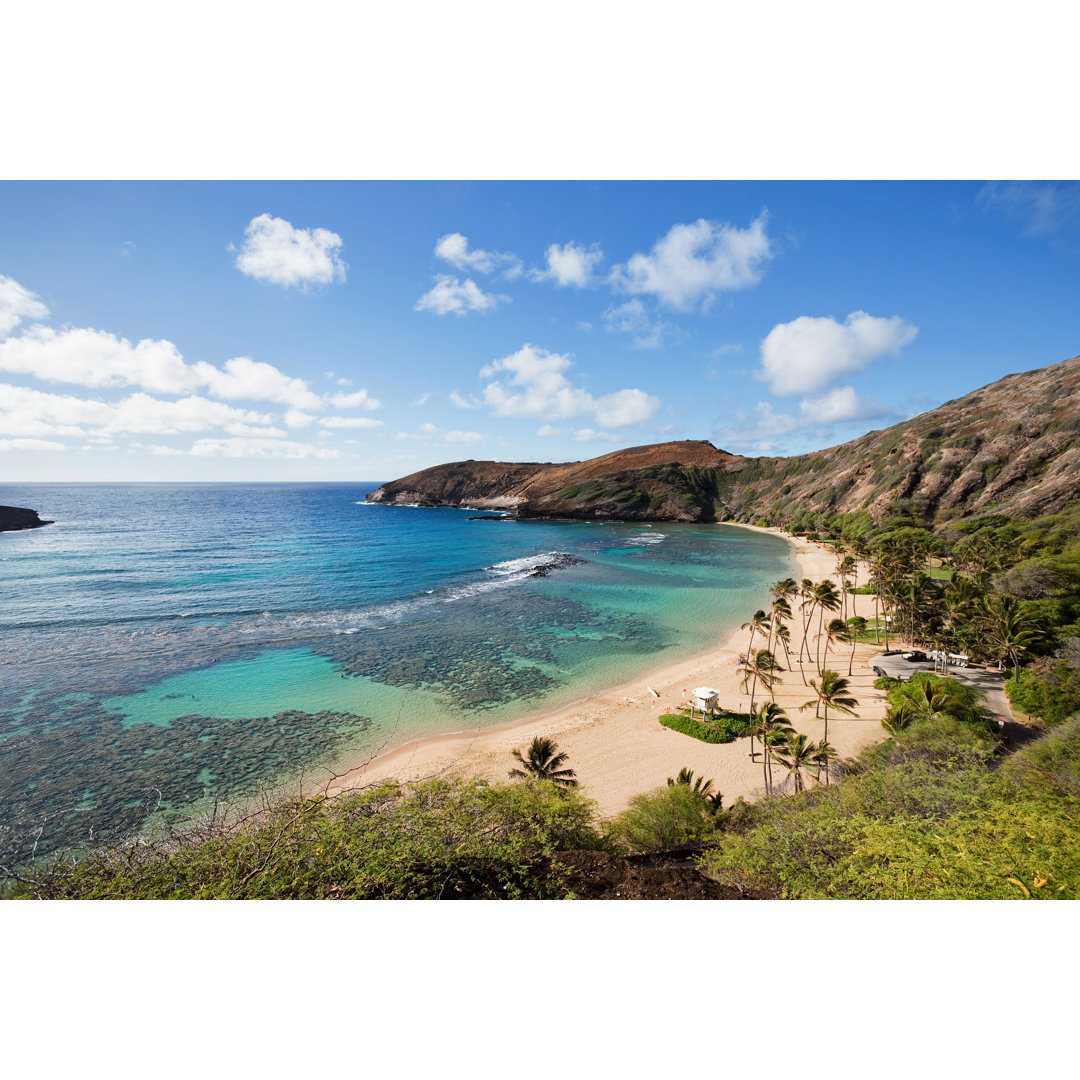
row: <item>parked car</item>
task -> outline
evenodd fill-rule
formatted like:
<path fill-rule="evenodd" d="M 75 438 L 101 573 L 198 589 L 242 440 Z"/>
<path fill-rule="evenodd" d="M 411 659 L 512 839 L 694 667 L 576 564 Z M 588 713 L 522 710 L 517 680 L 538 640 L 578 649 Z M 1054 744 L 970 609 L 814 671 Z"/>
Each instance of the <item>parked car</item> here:
<path fill-rule="evenodd" d="M 903 653 L 903 658 L 909 662 L 924 662 L 928 660 L 928 656 L 925 652 L 918 650 Z"/>

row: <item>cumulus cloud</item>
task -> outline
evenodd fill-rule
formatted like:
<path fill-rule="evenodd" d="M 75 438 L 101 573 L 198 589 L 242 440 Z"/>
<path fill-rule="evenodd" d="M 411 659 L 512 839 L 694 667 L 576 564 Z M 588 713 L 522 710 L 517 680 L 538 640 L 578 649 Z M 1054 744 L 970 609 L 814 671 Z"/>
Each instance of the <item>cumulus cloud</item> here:
<path fill-rule="evenodd" d="M 323 228 L 296 229 L 287 221 L 264 213 L 252 219 L 245 230 L 245 238 L 235 264 L 245 275 L 267 283 L 306 290 L 313 286 L 346 280 L 346 265 L 337 254 L 343 243 L 341 236 Z"/>
<path fill-rule="evenodd" d="M 449 263 L 459 269 L 489 274 L 502 267 L 505 278 L 515 278 L 522 273 L 521 260 L 515 254 L 474 249 L 470 251 L 467 238 L 459 233 L 452 233 L 439 237 L 434 250 L 436 257 Z"/>
<path fill-rule="evenodd" d="M 457 430 L 452 430 L 444 433 L 443 437 L 445 442 L 450 443 L 475 443 L 484 441 L 484 436 L 478 432 Z"/>
<path fill-rule="evenodd" d="M 862 420 L 883 419 L 893 421 L 897 419 L 891 407 L 870 399 L 859 396 L 851 386 L 843 386 L 818 396 L 804 398 L 798 402 L 798 414 L 777 412 L 770 402 L 758 402 L 750 414 L 737 411 L 731 418 L 731 422 L 718 432 L 718 438 L 725 447 L 753 453 L 770 454 L 785 446 L 784 439 L 799 432 L 814 431 L 816 441 L 831 437 L 835 425 Z"/>
<path fill-rule="evenodd" d="M 365 417 L 329 417 L 318 420 L 320 427 L 337 429 L 342 428 L 373 428 L 383 426 L 383 421 Z"/>
<path fill-rule="evenodd" d="M 615 265 L 608 278 L 614 289 L 632 294 L 649 294 L 677 310 L 690 310 L 700 304 L 703 310 L 708 307 L 719 293 L 744 289 L 757 284 L 764 272 L 764 265 L 774 254 L 766 230 L 768 211 L 763 211 L 745 230 L 730 224 L 701 219 L 691 224 L 676 224 L 653 247 L 648 255 L 636 253 L 624 264 Z"/>
<path fill-rule="evenodd" d="M 479 373 L 482 378 L 491 379 L 484 388 L 483 399 L 496 416 L 551 420 L 592 413 L 601 426 L 623 426 L 640 423 L 652 416 L 662 406 L 660 400 L 637 389 L 626 389 L 598 398 L 582 388 L 573 385 L 564 373 L 573 365 L 569 358 L 527 344 L 517 352 L 486 365 Z M 506 379 L 492 378 L 504 374 Z"/>
<path fill-rule="evenodd" d="M 414 310 L 431 312 L 438 315 L 453 314 L 461 316 L 471 311 L 483 312 L 494 309 L 501 300 L 505 301 L 509 298 L 486 293 L 470 278 L 462 282 L 457 278 L 446 275 L 441 275 L 436 278 L 436 284 L 416 302 Z"/>
<path fill-rule="evenodd" d="M 480 407 L 482 403 L 470 395 L 467 399 L 455 389 L 448 396 L 451 403 L 457 407 L 467 409 L 475 409 Z"/>
<path fill-rule="evenodd" d="M 559 428 L 549 424 L 545 424 L 538 428 L 536 434 L 541 437 L 558 437 L 566 434 L 566 428 Z"/>
<path fill-rule="evenodd" d="M 880 318 L 858 311 L 849 315 L 842 325 L 830 317 L 802 316 L 788 323 L 776 325 L 762 341 L 759 378 L 768 382 L 772 392 L 780 396 L 811 393 L 822 389 L 839 376 L 862 370 L 884 355 L 896 353 L 915 338 L 919 328 L 900 317 Z"/>
<path fill-rule="evenodd" d="M 49 311 L 47 307 L 38 297 L 12 278 L 0 274 L 0 338 L 7 337 L 23 320 L 37 320 L 49 318 Z"/>
<path fill-rule="evenodd" d="M 271 401 L 299 408 L 322 408 L 322 400 L 309 389 L 305 380 L 288 376 L 272 365 L 241 356 L 227 360 L 221 368 L 204 361 L 188 364 L 172 341 L 143 339 L 135 343 L 108 332 L 87 328 L 70 328 L 60 331 L 36 324 L 17 337 L 0 342 L 0 370 L 16 374 L 31 375 L 43 381 L 72 383 L 91 388 L 137 386 L 152 393 L 188 393 L 201 389 L 226 400 L 242 399 Z"/>
<path fill-rule="evenodd" d="M 235 422 L 224 425 L 224 430 L 231 435 L 247 437 L 272 438 L 284 438 L 288 435 L 285 430 L 273 427 L 258 426 Z"/>
<path fill-rule="evenodd" d="M 233 423 L 267 425 L 271 419 L 268 415 L 236 408 L 198 396 L 189 396 L 172 402 L 137 393 L 114 403 L 110 403 L 42 392 L 31 388 L 0 384 L 0 426 L 5 430 L 15 429 L 20 434 L 78 434 L 85 434 L 91 430 L 98 435 L 151 433 L 160 434 L 203 431 Z"/>
<path fill-rule="evenodd" d="M 646 349 L 662 347 L 665 337 L 677 332 L 677 328 L 672 324 L 650 317 L 641 299 L 635 298 L 621 305 L 607 309 L 604 313 L 605 329 L 611 333 L 627 333 L 633 335 L 633 345 L 637 348 Z"/>
<path fill-rule="evenodd" d="M 326 399 L 334 406 L 338 408 L 362 408 L 366 410 L 375 410 L 381 408 L 381 402 L 371 397 L 365 389 L 361 389 L 355 392 L 347 394 L 339 391 Z"/>
<path fill-rule="evenodd" d="M 595 443 L 599 442 L 610 443 L 620 441 L 618 436 L 609 432 L 597 431 L 590 428 L 585 428 L 574 431 L 571 437 L 571 441 L 579 443 Z"/>
<path fill-rule="evenodd" d="M 569 287 L 584 288 L 593 283 L 595 270 L 604 257 L 602 250 L 595 244 L 588 248 L 578 244 L 571 242 L 563 246 L 552 244 L 545 251 L 546 268 L 530 270 L 530 278 L 535 282 L 551 281 L 560 287 Z"/>

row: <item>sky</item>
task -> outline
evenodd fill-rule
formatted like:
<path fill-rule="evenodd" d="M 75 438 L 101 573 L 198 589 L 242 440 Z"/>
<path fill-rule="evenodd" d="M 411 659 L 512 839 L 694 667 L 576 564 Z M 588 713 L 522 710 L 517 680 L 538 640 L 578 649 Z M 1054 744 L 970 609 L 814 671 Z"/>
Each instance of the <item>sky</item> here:
<path fill-rule="evenodd" d="M 0 474 L 10 480 L 385 480 L 454 460 L 567 461 L 652 442 L 703 438 L 732 453 L 787 455 L 828 447 L 926 410 L 1010 373 L 1052 364 L 1080 353 L 1080 184 L 1073 182 L 56 182 L 0 183 Z"/>

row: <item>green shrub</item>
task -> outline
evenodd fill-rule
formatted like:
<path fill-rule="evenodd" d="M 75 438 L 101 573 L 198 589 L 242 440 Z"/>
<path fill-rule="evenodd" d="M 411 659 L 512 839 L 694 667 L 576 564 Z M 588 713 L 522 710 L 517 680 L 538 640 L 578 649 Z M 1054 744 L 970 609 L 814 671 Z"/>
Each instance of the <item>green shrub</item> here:
<path fill-rule="evenodd" d="M 237 827 L 151 835 L 142 842 L 101 849 L 73 866 L 59 864 L 34 876 L 39 886 L 18 885 L 18 894 L 51 898 L 204 899 L 376 899 L 560 897 L 566 894 L 565 877 L 556 858 L 557 851 L 601 847 L 605 843 L 593 824 L 594 803 L 545 781 L 489 785 L 483 782 L 440 778 L 405 789 L 394 783 L 330 799 L 293 799 L 280 802 Z"/>
<path fill-rule="evenodd" d="M 687 784 L 675 784 L 637 795 L 631 799 L 629 807 L 609 824 L 608 834 L 619 848 L 632 852 L 655 851 L 699 843 L 717 832 L 720 820 L 717 810 L 704 796 Z"/>
<path fill-rule="evenodd" d="M 661 725 L 704 742 L 715 744 L 730 743 L 738 737 L 747 733 L 751 722 L 749 714 L 720 713 L 713 721 L 707 723 L 679 714 L 662 714 L 658 717 Z"/>

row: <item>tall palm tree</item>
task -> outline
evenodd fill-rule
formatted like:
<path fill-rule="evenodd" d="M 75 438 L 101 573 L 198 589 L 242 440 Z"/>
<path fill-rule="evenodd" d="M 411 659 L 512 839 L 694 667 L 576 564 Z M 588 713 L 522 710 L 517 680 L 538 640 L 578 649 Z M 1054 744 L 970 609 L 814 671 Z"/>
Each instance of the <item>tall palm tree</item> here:
<path fill-rule="evenodd" d="M 1015 598 L 1004 594 L 993 593 L 986 597 L 984 608 L 983 625 L 990 647 L 1000 654 L 1005 653 L 1011 661 L 1014 678 L 1018 678 L 1018 665 L 1020 655 L 1029 651 L 1039 636 L 1036 626 L 1020 606 Z"/>
<path fill-rule="evenodd" d="M 825 626 L 825 654 L 824 661 L 827 662 L 829 649 L 835 643 L 847 643 L 851 640 L 847 624 L 841 618 L 834 618 Z"/>
<path fill-rule="evenodd" d="M 772 794 L 772 772 L 773 748 L 781 743 L 793 730 L 786 717 L 785 710 L 773 702 L 762 704 L 755 713 L 751 730 L 761 741 L 763 749 L 763 777 L 767 794 Z"/>
<path fill-rule="evenodd" d="M 791 668 L 790 651 L 791 637 L 789 627 L 782 623 L 777 628 L 775 632 L 775 638 L 783 645 L 788 668 Z"/>
<path fill-rule="evenodd" d="M 802 705 L 800 712 L 815 704 L 817 716 L 824 708 L 824 731 L 823 742 L 828 743 L 828 717 L 830 707 L 835 712 L 848 715 L 854 715 L 854 709 L 860 704 L 849 692 L 849 680 L 834 671 L 826 669 L 821 674 L 820 684 L 812 679 L 810 684 L 816 696 Z M 825 768 L 826 784 L 830 782 L 827 762 Z"/>
<path fill-rule="evenodd" d="M 753 650 L 748 660 L 742 671 L 742 687 L 745 692 L 748 683 L 750 687 L 750 711 L 753 712 L 754 704 L 754 697 L 758 680 L 768 690 L 772 698 L 775 684 L 779 679 L 775 673 L 783 669 L 776 662 L 774 655 L 767 649 Z"/>
<path fill-rule="evenodd" d="M 866 632 L 867 621 L 863 616 L 854 615 L 847 619 L 848 635 L 848 639 L 851 644 L 851 653 L 849 659 L 849 678 L 852 674 L 853 660 L 857 643 L 860 636 Z"/>
<path fill-rule="evenodd" d="M 815 586 L 814 597 L 819 613 L 818 646 L 816 660 L 816 667 L 820 675 L 822 668 L 820 656 L 820 639 L 825 611 L 834 612 L 840 608 L 840 597 L 833 582 L 827 578 Z"/>
<path fill-rule="evenodd" d="M 513 756 L 522 766 L 509 771 L 510 778 L 533 778 L 552 781 L 556 785 L 566 788 L 576 787 L 578 783 L 575 771 L 567 768 L 560 768 L 568 759 L 568 754 L 558 752 L 557 744 L 550 739 L 538 736 L 533 739 L 524 757 L 519 749 L 512 750 Z"/>
<path fill-rule="evenodd" d="M 770 632 L 767 647 L 772 652 L 774 635 L 780 626 L 792 616 L 790 605 L 785 597 L 781 595 L 774 598 L 770 606 Z"/>
<path fill-rule="evenodd" d="M 750 636 L 748 644 L 748 656 L 752 646 L 753 638 L 756 631 L 765 634 L 769 628 L 769 622 L 767 614 L 762 608 L 755 612 L 750 621 L 741 625 L 742 630 L 750 629 Z"/>
<path fill-rule="evenodd" d="M 808 737 L 803 732 L 789 736 L 776 746 L 774 753 L 777 760 L 787 768 L 789 773 L 795 776 L 795 793 L 802 792 L 805 788 L 802 771 L 817 763 L 819 754 L 819 745 L 807 741 Z"/>
<path fill-rule="evenodd" d="M 799 661 L 801 665 L 803 658 L 803 650 L 808 641 L 808 627 L 813 615 L 816 599 L 815 583 L 810 578 L 803 578 L 798 594 L 802 600 L 800 608 L 803 618 L 803 637 L 800 646 Z"/>

